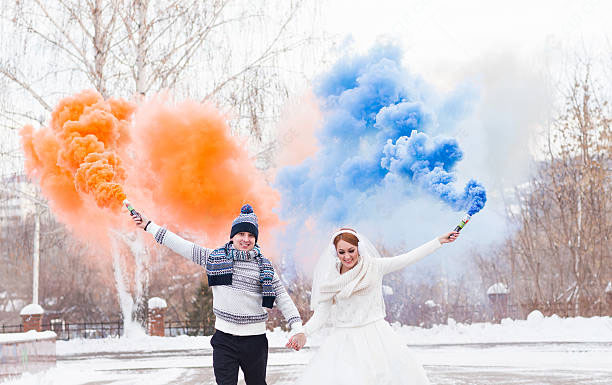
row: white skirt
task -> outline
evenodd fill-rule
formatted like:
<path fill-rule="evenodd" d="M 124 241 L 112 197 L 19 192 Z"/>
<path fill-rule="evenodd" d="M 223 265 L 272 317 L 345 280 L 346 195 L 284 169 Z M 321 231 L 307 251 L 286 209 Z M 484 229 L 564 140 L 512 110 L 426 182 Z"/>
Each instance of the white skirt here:
<path fill-rule="evenodd" d="M 406 346 L 400 343 L 400 338 L 386 321 L 380 320 L 363 326 L 350 328 L 335 328 L 332 333 L 320 347 L 303 372 L 296 384 L 301 385 L 326 384 L 345 385 L 430 385 L 422 366 L 412 355 Z"/>

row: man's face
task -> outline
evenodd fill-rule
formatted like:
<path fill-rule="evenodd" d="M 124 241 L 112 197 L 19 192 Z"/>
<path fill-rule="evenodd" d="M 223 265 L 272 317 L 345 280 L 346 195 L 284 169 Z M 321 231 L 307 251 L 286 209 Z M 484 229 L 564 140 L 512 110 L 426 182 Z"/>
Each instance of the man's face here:
<path fill-rule="evenodd" d="M 255 245 L 255 236 L 248 232 L 240 232 L 236 234 L 232 239 L 234 247 L 238 250 L 245 251 L 249 251 L 253 249 Z"/>

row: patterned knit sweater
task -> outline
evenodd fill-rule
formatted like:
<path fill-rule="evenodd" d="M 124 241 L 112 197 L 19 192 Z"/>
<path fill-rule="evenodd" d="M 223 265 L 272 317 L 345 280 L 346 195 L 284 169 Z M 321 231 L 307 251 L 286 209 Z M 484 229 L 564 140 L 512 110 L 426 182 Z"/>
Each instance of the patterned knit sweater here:
<path fill-rule="evenodd" d="M 244 261 L 236 260 L 233 266 L 233 277 L 231 285 L 220 285 L 212 286 L 213 296 L 213 311 L 216 317 L 215 328 L 226 333 L 240 336 L 265 334 L 266 330 L 265 322 L 268 317 L 268 313 L 262 306 L 262 288 L 260 282 L 260 271 L 258 263 L 254 260 Z M 152 222 L 147 226 L 147 232 L 153 234 L 157 242 L 168 247 L 178 254 L 200 265 L 205 266 L 208 257 L 213 249 L 205 248 L 184 239 L 162 227 Z M 303 332 L 301 316 L 275 271 L 272 283 L 276 298 L 276 303 L 291 328 L 291 334 Z"/>

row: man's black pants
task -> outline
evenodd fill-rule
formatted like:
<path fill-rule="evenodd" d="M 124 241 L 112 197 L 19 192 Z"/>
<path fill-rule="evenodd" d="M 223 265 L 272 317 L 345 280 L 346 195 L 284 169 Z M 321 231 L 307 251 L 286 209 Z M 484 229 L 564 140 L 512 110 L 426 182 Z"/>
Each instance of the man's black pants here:
<path fill-rule="evenodd" d="M 236 336 L 217 330 L 211 339 L 211 344 L 213 348 L 213 366 L 217 385 L 236 385 L 238 381 L 238 371 L 240 367 L 244 374 L 246 385 L 267 385 L 265 380 L 268 352 L 268 342 L 265 334 L 249 336 Z"/>

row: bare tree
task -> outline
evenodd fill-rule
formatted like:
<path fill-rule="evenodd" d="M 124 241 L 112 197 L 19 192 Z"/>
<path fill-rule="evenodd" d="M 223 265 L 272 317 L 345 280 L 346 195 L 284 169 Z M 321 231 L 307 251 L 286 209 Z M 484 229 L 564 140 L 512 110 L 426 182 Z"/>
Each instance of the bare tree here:
<path fill-rule="evenodd" d="M 612 223 L 611 178 L 612 172 L 612 115 L 607 101 L 599 99 L 597 90 L 591 78 L 591 67 L 587 64 L 577 76 L 567 95 L 566 111 L 559 119 L 549 141 L 549 154 L 551 158 L 551 165 L 544 179 L 551 182 L 542 186 L 553 198 L 555 208 L 546 212 L 548 220 L 544 222 L 549 244 L 559 253 L 568 257 L 569 272 L 571 279 L 567 300 L 575 304 L 576 314 L 580 314 L 582 306 L 588 306 L 598 301 L 603 301 L 604 288 L 611 276 L 610 265 L 612 261 L 611 249 Z"/>
<path fill-rule="evenodd" d="M 92 87 L 105 97 L 116 96 L 130 97 L 136 94 L 156 92 L 168 88 L 179 95 L 212 102 L 234 110 L 234 127 L 246 129 L 260 139 L 265 123 L 278 112 L 278 106 L 288 94 L 288 77 L 282 72 L 288 53 L 307 52 L 313 41 L 312 32 L 304 33 L 300 23 L 313 21 L 312 16 L 316 14 L 316 7 L 310 7 L 306 1 L 266 1 L 216 0 L 203 2 L 198 0 L 159 2 L 147 0 L 62 0 L 55 2 L 32 0 L 13 2 L 3 1 L 4 20 L 18 37 L 8 49 L 23 51 L 24 55 L 8 55 L 0 64 L 0 74 L 22 93 L 24 102 L 37 104 L 48 112 L 58 96 L 72 93 L 86 87 Z M 29 63 L 33 57 L 42 58 L 43 62 Z"/>
<path fill-rule="evenodd" d="M 104 283 L 100 270 L 104 265 L 91 262 L 97 260 L 91 256 L 86 246 L 72 238 L 64 227 L 56 223 L 48 210 L 35 211 L 23 217 L 19 207 L 14 207 L 12 213 L 2 212 L 1 259 L 0 281 L 3 283 L 0 298 L 0 318 L 8 322 L 19 323 L 18 313 L 24 305 L 32 302 L 33 288 L 33 239 L 38 235 L 40 239 L 41 268 L 40 286 L 38 290 L 41 304 L 48 314 L 57 313 L 76 321 L 108 318 L 113 311 L 108 309 L 117 305 L 114 301 L 109 302 L 109 291 L 111 287 Z M 37 215 L 40 222 L 40 232 L 36 235 L 34 223 Z M 20 200 L 13 199 L 12 203 Z M 91 287 L 97 288 L 92 292 Z"/>
<path fill-rule="evenodd" d="M 604 296 L 605 287 L 612 278 L 612 257 L 611 253 L 612 219 L 612 133 L 610 125 L 612 116 L 608 102 L 600 98 L 597 86 L 591 77 L 591 67 L 587 64 L 578 69 L 576 76 L 565 96 L 565 105 L 563 111 L 550 127 L 546 151 L 548 159 L 538 165 L 536 173 L 528 184 L 517 189 L 518 210 L 510 210 L 510 215 L 518 230 L 501 248 L 493 259 L 480 259 L 480 270 L 484 277 L 495 275 L 503 276 L 502 281 L 510 284 L 514 298 L 526 302 L 533 308 L 546 304 L 566 304 L 565 311 L 571 306 L 573 315 L 584 315 L 595 314 L 605 301 Z"/>
<path fill-rule="evenodd" d="M 0 31 L 13 38 L 0 42 L 3 54 L 0 60 L 0 85 L 5 86 L 0 97 L 0 127 L 2 165 L 12 164 L 6 173 L 21 172 L 21 156 L 17 131 L 26 123 L 38 122 L 42 126 L 58 99 L 85 88 L 93 88 L 105 97 L 128 97 L 170 89 L 177 96 L 215 103 L 225 109 L 232 118 L 231 125 L 235 130 L 250 133 L 256 144 L 271 140 L 267 129 L 277 118 L 281 105 L 298 76 L 287 68 L 294 67 L 289 56 L 301 52 L 298 62 L 314 57 L 313 27 L 317 13 L 317 2 L 299 1 L 194 0 L 161 2 L 148 0 L 60 0 L 53 2 L 38 0 L 5 1 L 0 12 Z M 179 299 L 181 304 L 171 311 L 182 318 L 191 299 L 192 288 L 185 289 L 185 280 L 193 278 L 193 274 L 184 274 L 179 268 L 175 274 L 159 274 L 160 278 L 171 276 L 176 282 L 168 282 L 167 294 L 158 286 L 142 288 L 144 295 L 155 292 Z M 55 254 L 48 254 L 48 266 L 53 266 Z M 44 292 L 52 297 L 59 289 L 55 287 Z M 69 260 L 73 254 L 69 253 L 55 261 Z M 72 280 L 69 274 L 64 274 L 65 280 Z M 92 267 L 94 276 L 99 271 Z M 151 265 L 148 271 L 157 271 Z"/>

